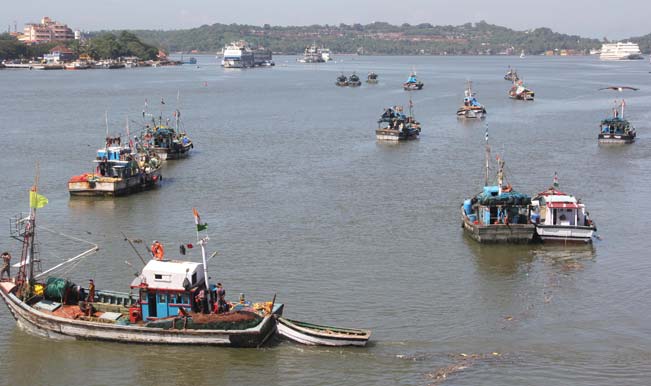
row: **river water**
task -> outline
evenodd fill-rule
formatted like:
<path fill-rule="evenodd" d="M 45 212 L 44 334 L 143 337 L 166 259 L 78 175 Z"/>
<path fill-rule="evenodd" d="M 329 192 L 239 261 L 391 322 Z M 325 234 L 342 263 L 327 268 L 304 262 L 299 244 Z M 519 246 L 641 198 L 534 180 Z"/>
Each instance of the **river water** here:
<path fill-rule="evenodd" d="M 604 63 L 592 57 L 339 57 L 336 63 L 313 65 L 295 63 L 295 57 L 276 57 L 277 67 L 242 71 L 221 69 L 213 57 L 199 56 L 199 66 L 101 71 L 0 71 L 2 174 L 0 216 L 6 218 L 27 209 L 27 190 L 33 182 L 36 161 L 40 162 L 40 190 L 50 201 L 37 220 L 43 226 L 100 244 L 100 252 L 59 274 L 83 284 L 92 277 L 99 288 L 125 291 L 141 265 L 120 232 L 149 244 L 157 238 L 174 257 L 179 244 L 196 238 L 191 208 L 196 207 L 209 225 L 209 251 L 219 251 L 209 264 L 211 278 L 224 283 L 231 301 L 243 292 L 251 300 L 269 300 L 275 292 L 288 317 L 317 323 L 373 329 L 372 343 L 361 349 L 310 348 L 283 342 L 261 349 L 148 346 L 90 342 L 58 342 L 29 336 L 18 329 L 5 307 L 0 313 L 0 385 L 44 384 L 143 385 L 171 384 L 304 385 L 565 385 L 648 384 L 651 377 L 650 250 L 651 136 L 651 77 L 647 61 Z M 532 194 L 547 188 L 558 171 L 561 189 L 580 197 L 587 206 L 602 238 L 589 247 L 479 245 L 462 234 L 459 208 L 463 200 L 482 188 L 485 123 L 489 128 L 492 149 L 506 160 L 508 179 L 516 190 Z M 92 170 L 92 160 L 105 135 L 105 111 L 112 133 L 123 132 L 127 118 L 136 129 L 146 97 L 151 111 L 169 114 L 178 104 L 185 126 L 196 146 L 190 158 L 164 165 L 162 186 L 155 190 L 117 199 L 70 199 L 65 187 L 69 176 Z M 394 145 L 375 142 L 374 129 L 384 106 L 409 103 L 401 84 L 413 68 L 425 83 L 423 91 L 413 92 L 414 112 L 423 127 L 420 140 Z M 621 94 L 596 89 L 615 84 L 638 86 L 641 91 L 625 93 L 628 117 L 638 128 L 638 142 L 628 146 L 598 146 L 598 124 Z M 40 231 L 43 267 L 51 266 L 82 251 L 85 245 Z M 472 79 L 479 100 L 488 107 L 486 122 L 463 124 L 455 116 L 467 79 Z M 510 84 L 501 78 L 512 64 L 537 95 L 535 102 L 515 102 L 505 96 Z M 380 84 L 352 89 L 333 85 L 339 72 L 379 73 Z M 0 245 L 19 256 L 17 247 L 7 236 Z M 188 258 L 199 261 L 196 248 Z"/>

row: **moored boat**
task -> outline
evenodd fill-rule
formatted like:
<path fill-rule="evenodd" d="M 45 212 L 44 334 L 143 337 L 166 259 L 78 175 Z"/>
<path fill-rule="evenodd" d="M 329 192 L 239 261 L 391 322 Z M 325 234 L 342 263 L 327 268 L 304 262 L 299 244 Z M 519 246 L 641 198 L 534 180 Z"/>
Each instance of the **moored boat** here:
<path fill-rule="evenodd" d="M 508 81 L 515 82 L 519 80 L 519 78 L 516 70 L 509 67 L 509 69 L 505 75 L 504 74 L 504 79 Z"/>
<path fill-rule="evenodd" d="M 557 188 L 559 188 L 557 175 L 555 173 L 553 185 L 547 190 L 537 194 L 532 200 L 532 221 L 536 228 L 537 237 L 544 242 L 561 242 L 566 243 L 570 242 L 587 243 L 591 243 L 596 227 L 590 218 L 584 204 L 571 195 L 564 193 Z"/>
<path fill-rule="evenodd" d="M 143 117 L 150 116 L 152 125 L 146 124 L 144 129 L 138 140 L 137 144 L 154 153 L 163 160 L 173 160 L 188 157 L 193 146 L 193 143 L 183 128 L 181 120 L 181 113 L 178 109 L 173 112 L 174 124 L 173 128 L 169 123 L 168 119 L 165 123 L 160 115 L 158 121 L 145 111 Z"/>
<path fill-rule="evenodd" d="M 413 115 L 413 104 L 410 98 L 409 105 L 409 115 L 405 115 L 402 106 L 396 106 L 385 108 L 383 113 L 378 121 L 378 127 L 376 130 L 376 136 L 377 140 L 396 141 L 414 139 L 418 139 L 421 129 L 420 123 L 416 121 Z"/>
<path fill-rule="evenodd" d="M 512 99 L 528 101 L 534 101 L 535 93 L 529 88 L 525 87 L 522 80 L 518 80 L 514 81 L 512 86 L 508 92 L 508 96 Z"/>
<path fill-rule="evenodd" d="M 348 86 L 352 87 L 356 87 L 361 86 L 362 83 L 358 75 L 354 72 L 353 73 L 349 78 L 348 81 Z"/>
<path fill-rule="evenodd" d="M 625 107 L 626 103 L 623 98 L 621 101 L 615 100 L 615 106 L 612 111 L 612 115 L 601 121 L 600 126 L 600 131 L 598 135 L 598 143 L 603 144 L 629 144 L 634 142 L 636 137 L 636 132 L 635 128 L 625 117 Z M 624 90 L 630 90 L 637 91 L 638 89 L 634 87 L 624 86 L 613 86 L 602 88 L 603 89 L 609 89 L 621 92 Z"/>
<path fill-rule="evenodd" d="M 379 75 L 374 72 L 370 72 L 367 76 L 367 78 L 366 82 L 369 84 L 377 84 L 379 81 L 378 76 Z"/>
<path fill-rule="evenodd" d="M 417 80 L 415 72 L 412 72 L 407 80 L 403 85 L 404 90 L 408 91 L 417 90 L 421 90 L 425 84 L 421 81 Z"/>
<path fill-rule="evenodd" d="M 247 302 L 242 296 L 237 304 L 225 302 L 225 291 L 220 293 L 220 288 L 210 284 L 206 264 L 205 246 L 209 238 L 200 238 L 197 243 L 201 246 L 202 264 L 189 261 L 162 259 L 149 261 L 131 284 L 131 293 L 96 290 L 92 280 L 86 289 L 67 280 L 49 276 L 45 281 L 45 275 L 62 266 L 65 262 L 41 273 L 36 272 L 34 240 L 35 230 L 35 206 L 30 205 L 32 209 L 28 218 L 17 217 L 14 226 L 16 236 L 23 244 L 19 271 L 16 277 L 0 282 L 0 296 L 7 305 L 19 328 L 31 334 L 52 339 L 92 340 L 128 343 L 157 344 L 212 345 L 239 347 L 258 347 L 276 332 L 276 318 L 282 315 L 283 305 L 274 301 L 258 303 Z M 96 247 L 67 261 L 68 263 L 97 249 Z"/>
<path fill-rule="evenodd" d="M 349 85 L 348 80 L 348 79 L 343 73 L 337 77 L 336 84 L 337 86 L 344 87 Z"/>
<path fill-rule="evenodd" d="M 360 329 L 342 328 L 322 325 L 318 325 L 279 317 L 277 327 L 279 334 L 288 339 L 306 345 L 333 346 L 365 346 L 371 335 L 371 331 Z"/>
<path fill-rule="evenodd" d="M 68 182 L 68 190 L 71 196 L 116 196 L 125 195 L 153 188 L 161 182 L 162 176 L 160 170 L 161 163 L 159 158 L 154 154 L 144 151 L 134 152 L 129 145 L 124 145 L 119 137 L 108 137 L 104 148 L 99 149 L 95 161 L 95 171 L 91 173 L 86 173 L 72 177 Z"/>
<path fill-rule="evenodd" d="M 530 223 L 530 206 L 531 200 L 530 196 L 514 191 L 510 184 L 504 184 L 504 161 L 498 157 L 497 185 L 489 185 L 489 172 L 490 148 L 488 144 L 488 132 L 486 132 L 486 164 L 485 181 L 483 191 L 471 198 L 464 201 L 461 209 L 462 227 L 473 239 L 481 243 L 528 243 L 532 241 L 535 231 L 534 225 Z"/>
<path fill-rule="evenodd" d="M 464 93 L 464 99 L 463 104 L 457 111 L 457 118 L 475 118 L 480 119 L 485 118 L 486 112 L 487 114 L 485 107 L 479 103 L 475 96 L 475 94 L 472 90 L 472 82 L 468 80 L 466 89 Z"/>

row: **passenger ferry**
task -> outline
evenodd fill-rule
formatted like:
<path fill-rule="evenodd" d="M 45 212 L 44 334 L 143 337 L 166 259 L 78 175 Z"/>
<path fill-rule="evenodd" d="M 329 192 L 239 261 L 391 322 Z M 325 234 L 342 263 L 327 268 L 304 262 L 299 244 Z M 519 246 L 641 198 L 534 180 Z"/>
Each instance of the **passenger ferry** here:
<path fill-rule="evenodd" d="M 609 43 L 603 44 L 600 53 L 600 60 L 608 61 L 609 60 L 630 60 L 643 59 L 641 52 L 639 48 L 638 44 L 630 42 L 619 42 L 617 43 Z"/>
<path fill-rule="evenodd" d="M 254 67 L 255 64 L 253 52 L 245 41 L 237 41 L 231 43 L 224 48 L 223 53 L 222 66 L 225 68 L 247 68 Z"/>

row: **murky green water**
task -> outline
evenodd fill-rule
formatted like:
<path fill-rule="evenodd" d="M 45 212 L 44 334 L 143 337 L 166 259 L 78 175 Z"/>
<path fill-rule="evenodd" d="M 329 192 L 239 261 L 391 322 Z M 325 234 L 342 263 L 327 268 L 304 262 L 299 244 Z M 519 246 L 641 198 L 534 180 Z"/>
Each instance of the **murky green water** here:
<path fill-rule="evenodd" d="M 340 57 L 344 62 L 301 66 L 290 57 L 278 57 L 276 68 L 225 72 L 212 57 L 199 57 L 200 66 L 76 72 L 0 71 L 0 130 L 1 162 L 0 217 L 27 210 L 26 192 L 32 182 L 36 159 L 41 163 L 41 190 L 51 203 L 38 213 L 40 224 L 100 243 L 101 251 L 65 273 L 80 284 L 93 277 L 99 288 L 126 290 L 139 263 L 119 232 L 148 242 L 158 238 L 172 254 L 180 243 L 194 240 L 192 206 L 196 206 L 209 224 L 210 249 L 220 252 L 210 263 L 210 276 L 224 283 L 231 299 L 244 291 L 250 299 L 269 299 L 276 293 L 290 319 L 373 329 L 372 345 L 363 349 L 308 348 L 284 342 L 261 350 L 126 345 L 90 342 L 57 342 L 34 338 L 18 330 L 7 309 L 0 312 L 0 384 L 195 385 L 209 384 L 340 385 L 534 385 L 567 384 L 578 385 L 647 384 L 651 376 L 649 221 L 651 182 L 651 76 L 648 62 L 601 63 L 594 58 L 404 57 Z M 506 160 L 509 180 L 516 190 L 533 193 L 546 189 L 557 170 L 562 189 L 583 199 L 603 238 L 591 247 L 566 249 L 552 246 L 480 246 L 462 234 L 459 215 L 461 200 L 477 192 L 483 183 L 484 125 L 457 123 L 455 112 L 462 98 L 465 79 L 472 79 L 480 101 L 486 105 L 492 148 Z M 92 169 L 90 161 L 105 136 L 104 113 L 108 110 L 112 133 L 122 131 L 126 117 L 138 123 L 145 97 L 155 111 L 162 96 L 170 114 L 179 90 L 184 121 L 197 147 L 189 159 L 165 164 L 163 185 L 157 190 L 119 199 L 70 199 L 65 188 L 68 177 Z M 385 105 L 407 104 L 408 94 L 399 86 L 414 67 L 426 87 L 412 96 L 423 131 L 419 141 L 395 145 L 375 143 L 374 124 Z M 639 92 L 626 94 L 628 116 L 638 129 L 638 143 L 624 147 L 601 147 L 596 144 L 597 125 L 619 94 L 595 90 L 612 83 L 639 86 Z M 83 250 L 83 245 L 41 233 L 42 257 L 47 267 Z M 505 96 L 510 84 L 501 78 L 511 63 L 538 96 L 534 103 L 513 102 Z M 380 74 L 380 84 L 353 89 L 333 86 L 340 71 Z M 7 236 L 0 245 L 17 251 Z M 189 258 L 200 259 L 195 249 Z"/>

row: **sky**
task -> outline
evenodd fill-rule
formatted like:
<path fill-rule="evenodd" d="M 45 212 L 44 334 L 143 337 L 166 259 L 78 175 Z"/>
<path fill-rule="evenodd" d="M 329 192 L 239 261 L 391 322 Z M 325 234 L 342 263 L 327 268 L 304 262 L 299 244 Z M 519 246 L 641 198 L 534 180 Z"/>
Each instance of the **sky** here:
<path fill-rule="evenodd" d="M 651 25 L 648 21 L 651 14 L 651 0 L 526 0 L 522 1 L 508 0 L 293 0 L 70 0 L 33 0 L 13 1 L 5 0 L 0 12 L 0 30 L 5 31 L 16 22 L 20 31 L 26 22 L 37 22 L 44 16 L 49 16 L 58 21 L 68 24 L 71 28 L 86 31 L 113 29 L 152 29 L 163 30 L 193 28 L 206 24 L 221 23 L 291 25 L 370 23 L 376 21 L 384 21 L 394 24 L 408 23 L 412 24 L 429 23 L 436 25 L 456 25 L 484 20 L 489 23 L 520 30 L 548 27 L 558 32 L 595 38 L 621 39 L 651 33 Z"/>

